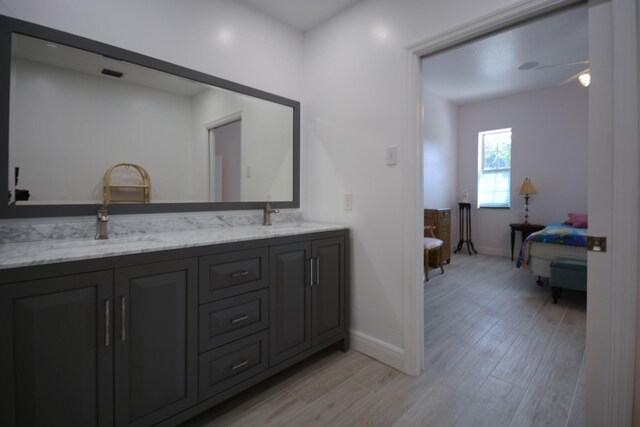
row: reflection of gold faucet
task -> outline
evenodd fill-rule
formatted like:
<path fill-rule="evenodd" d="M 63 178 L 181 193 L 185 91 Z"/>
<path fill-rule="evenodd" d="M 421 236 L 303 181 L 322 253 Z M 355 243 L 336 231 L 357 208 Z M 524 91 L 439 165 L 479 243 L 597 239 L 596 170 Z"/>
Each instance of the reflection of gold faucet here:
<path fill-rule="evenodd" d="M 279 213 L 279 211 L 275 209 L 272 209 L 271 204 L 272 203 L 267 202 L 264 207 L 263 210 L 263 225 L 266 226 L 270 226 L 272 225 L 271 220 L 271 214 L 274 213 Z"/>
<path fill-rule="evenodd" d="M 104 204 L 102 207 L 98 209 L 97 218 L 97 233 L 94 239 L 108 239 L 107 224 L 109 220 L 108 215 L 107 208 Z"/>

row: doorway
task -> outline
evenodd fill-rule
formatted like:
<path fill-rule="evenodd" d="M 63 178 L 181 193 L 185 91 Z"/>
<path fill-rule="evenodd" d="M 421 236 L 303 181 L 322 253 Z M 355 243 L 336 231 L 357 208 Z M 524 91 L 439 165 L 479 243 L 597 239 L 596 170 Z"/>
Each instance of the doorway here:
<path fill-rule="evenodd" d="M 242 201 L 242 175 L 241 118 L 209 129 L 209 143 L 212 160 L 210 173 L 211 179 L 210 185 L 211 201 L 216 202 L 233 202 Z"/>
<path fill-rule="evenodd" d="M 590 89 L 590 97 L 599 101 L 589 103 L 589 193 L 590 233 L 614 237 L 616 249 L 609 245 L 609 253 L 589 254 L 589 282 L 589 332 L 587 336 L 589 355 L 587 362 L 588 377 L 587 398 L 588 418 L 598 425 L 630 425 L 632 412 L 635 358 L 635 323 L 631 319 L 636 319 L 638 272 L 636 260 L 638 253 L 637 241 L 638 229 L 638 100 L 637 96 L 638 74 L 637 3 L 630 0 L 615 2 L 589 2 L 590 68 L 597 77 Z M 407 98 L 420 105 L 415 95 L 422 86 L 418 74 L 419 58 L 529 19 L 574 3 L 573 1 L 549 2 L 538 0 L 505 8 L 497 13 L 433 38 L 408 46 L 407 75 L 411 82 L 407 87 L 417 92 L 406 92 Z M 418 286 L 422 263 L 418 261 L 408 278 L 405 300 L 409 309 L 406 332 L 407 342 L 423 342 L 422 329 L 419 323 L 423 316 L 421 304 L 413 302 L 422 300 L 422 290 Z M 422 231 L 422 206 L 407 204 L 415 208 L 406 218 L 416 224 L 411 235 L 408 229 L 405 234 L 408 247 L 420 254 L 420 242 L 415 233 Z M 422 140 L 410 117 L 416 109 L 407 109 L 405 117 L 415 138 L 418 157 L 416 176 L 421 174 Z M 421 361 L 419 357 L 407 361 L 410 370 Z M 415 193 L 420 200 L 422 181 L 421 175 Z M 422 348 L 409 347 L 409 354 L 418 354 Z M 626 55 L 612 55 L 615 50 Z"/>
<path fill-rule="evenodd" d="M 547 282 L 544 287 L 537 286 L 531 263 L 518 269 L 510 257 L 510 224 L 523 224 L 523 200 L 518 191 L 526 177 L 539 189 L 531 191 L 529 218 L 532 224 L 561 224 L 570 212 L 587 212 L 588 120 L 588 89 L 578 83 L 577 76 L 588 71 L 588 9 L 583 5 L 544 16 L 421 59 L 424 82 L 424 194 L 425 224 L 431 211 L 454 214 L 452 223 L 436 222 L 436 231 L 449 247 L 459 249 L 443 275 L 429 274 L 425 287 L 425 372 L 437 371 L 450 388 L 479 402 L 489 393 L 510 395 L 499 408 L 475 415 L 497 425 L 523 425 L 534 420 L 552 425 L 584 424 L 584 359 L 586 336 L 586 299 L 584 293 L 567 291 L 555 302 L 548 283 L 550 261 L 556 257 L 554 250 L 567 250 L 565 256 L 586 264 L 587 248 L 551 247 L 550 243 L 534 254 L 543 274 Z M 558 394 L 544 414 L 536 413 L 534 396 L 548 393 L 552 386 Z M 561 231 L 584 234 L 585 230 L 566 227 Z M 571 159 L 573 174 L 567 174 L 567 159 Z M 458 210 L 464 192 L 469 202 Z M 556 357 L 560 350 L 564 355 L 561 366 Z M 457 227 L 462 211 L 464 227 Z M 518 259 L 520 234 L 514 257 Z"/>

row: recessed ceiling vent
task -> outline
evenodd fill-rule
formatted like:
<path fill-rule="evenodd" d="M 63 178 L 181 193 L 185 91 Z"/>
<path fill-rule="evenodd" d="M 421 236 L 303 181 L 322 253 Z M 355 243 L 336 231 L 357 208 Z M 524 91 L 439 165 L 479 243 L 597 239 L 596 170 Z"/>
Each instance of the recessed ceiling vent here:
<path fill-rule="evenodd" d="M 122 78 L 123 74 L 122 72 L 117 71 L 105 68 L 104 67 L 101 71 L 102 74 L 117 78 Z"/>
<path fill-rule="evenodd" d="M 537 62 L 526 62 L 517 67 L 518 70 L 529 70 L 537 68 L 540 64 Z"/>

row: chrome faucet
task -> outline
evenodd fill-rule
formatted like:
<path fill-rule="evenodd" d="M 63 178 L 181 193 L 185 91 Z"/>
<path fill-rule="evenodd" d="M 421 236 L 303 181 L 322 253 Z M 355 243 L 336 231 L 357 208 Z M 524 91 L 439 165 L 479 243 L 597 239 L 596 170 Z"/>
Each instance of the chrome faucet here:
<path fill-rule="evenodd" d="M 109 220 L 107 209 L 107 207 L 103 205 L 102 207 L 98 209 L 97 216 L 97 233 L 94 239 L 108 239 L 107 224 Z"/>
<path fill-rule="evenodd" d="M 263 210 L 263 225 L 266 226 L 270 226 L 272 225 L 271 220 L 271 214 L 274 213 L 279 213 L 279 211 L 271 207 L 271 203 L 267 202 L 264 207 Z"/>

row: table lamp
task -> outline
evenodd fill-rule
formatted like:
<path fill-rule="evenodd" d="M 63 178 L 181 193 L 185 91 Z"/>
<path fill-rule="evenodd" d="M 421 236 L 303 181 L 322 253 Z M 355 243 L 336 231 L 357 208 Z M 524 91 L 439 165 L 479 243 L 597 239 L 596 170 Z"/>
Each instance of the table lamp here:
<path fill-rule="evenodd" d="M 522 184 L 519 190 L 518 195 L 524 195 L 525 199 L 524 211 L 525 215 L 523 225 L 529 224 L 528 219 L 528 204 L 530 195 L 538 193 L 536 189 L 529 178 L 527 177 Z"/>

